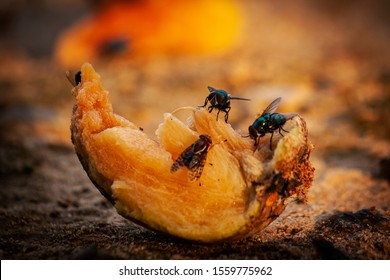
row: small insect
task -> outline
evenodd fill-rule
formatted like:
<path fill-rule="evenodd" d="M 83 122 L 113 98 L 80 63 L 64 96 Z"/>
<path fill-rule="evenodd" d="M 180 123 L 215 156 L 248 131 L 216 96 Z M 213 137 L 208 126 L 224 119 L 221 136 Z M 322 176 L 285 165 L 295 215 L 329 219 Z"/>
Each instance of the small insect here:
<path fill-rule="evenodd" d="M 254 146 L 257 148 L 259 142 L 259 138 L 264 136 L 264 135 L 271 132 L 270 144 L 270 148 L 272 151 L 272 138 L 275 131 L 279 130 L 280 135 L 284 136 L 280 131 L 289 132 L 285 130 L 284 131 L 283 126 L 287 121 L 298 115 L 297 113 L 292 113 L 284 114 L 274 113 L 281 101 L 281 96 L 272 102 L 264 111 L 261 116 L 257 118 L 249 128 L 248 127 L 250 137 L 255 140 Z"/>
<path fill-rule="evenodd" d="M 194 143 L 183 151 L 180 155 L 174 162 L 170 169 L 172 173 L 176 172 L 179 168 L 183 166 L 187 167 L 189 171 L 188 174 L 188 178 L 190 182 L 194 182 L 200 178 L 206 161 L 208 151 L 213 147 L 212 141 L 210 135 L 202 134 Z"/>
<path fill-rule="evenodd" d="M 230 100 L 242 100 L 249 101 L 250 99 L 234 97 L 229 94 L 225 91 L 220 89 L 216 89 L 212 87 L 208 86 L 208 91 L 209 89 L 210 94 L 206 97 L 204 105 L 198 107 L 205 107 L 209 101 L 211 105 L 207 108 L 210 114 L 212 112 L 214 108 L 218 110 L 217 117 L 217 121 L 220 111 L 226 112 L 225 113 L 225 122 L 229 121 L 228 120 L 228 114 L 231 108 L 230 104 Z"/>
<path fill-rule="evenodd" d="M 119 37 L 115 38 L 115 37 L 107 40 L 101 43 L 98 49 L 99 49 L 100 54 L 106 56 L 110 56 L 122 53 L 126 51 L 129 47 L 129 40 L 126 38 Z"/>
<path fill-rule="evenodd" d="M 66 70 L 66 76 L 69 82 L 74 86 L 76 86 L 81 83 L 81 71 L 76 72 L 73 76 L 73 72 L 68 70 L 67 72 Z"/>

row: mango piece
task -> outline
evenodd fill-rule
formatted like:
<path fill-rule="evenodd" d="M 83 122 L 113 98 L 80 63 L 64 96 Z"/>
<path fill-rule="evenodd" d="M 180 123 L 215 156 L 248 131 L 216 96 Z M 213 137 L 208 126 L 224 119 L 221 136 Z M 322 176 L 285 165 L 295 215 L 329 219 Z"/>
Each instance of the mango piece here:
<path fill-rule="evenodd" d="M 89 64 L 83 64 L 81 71 L 81 83 L 75 86 L 72 91 L 76 99 L 71 122 L 72 139 L 77 154 L 90 179 L 101 192 L 115 207 L 120 215 L 151 229 L 184 239 L 209 243 L 249 236 L 262 230 L 282 213 L 288 202 L 295 199 L 304 199 L 313 179 L 314 169 L 309 160 L 312 147 L 307 137 L 308 133 L 304 119 L 298 115 L 286 123 L 285 128 L 290 131 L 283 137 L 276 134 L 273 138 L 274 150 L 269 150 L 269 137 L 261 138 L 259 148 L 255 151 L 252 140 L 248 137 L 244 137 L 222 120 L 216 121 L 215 115 L 203 108 L 199 109 L 193 108 L 193 113 L 189 121 L 183 124 L 174 114 L 166 113 L 162 122 L 156 132 L 159 141 L 152 140 L 136 125 L 114 113 L 108 97 L 108 92 L 104 90 L 99 76 Z M 198 180 L 191 183 L 188 179 L 188 170 L 184 167 L 171 174 L 170 169 L 175 159 L 188 147 L 197 140 L 200 134 L 208 134 L 215 145 L 208 152 L 202 175 Z"/>

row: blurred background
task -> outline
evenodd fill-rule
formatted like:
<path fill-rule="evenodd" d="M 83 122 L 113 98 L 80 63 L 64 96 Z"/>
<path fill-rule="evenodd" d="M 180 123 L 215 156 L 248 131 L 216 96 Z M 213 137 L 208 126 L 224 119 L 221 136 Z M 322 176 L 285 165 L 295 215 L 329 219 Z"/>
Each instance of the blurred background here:
<path fill-rule="evenodd" d="M 5 225 L 20 220 L 27 210 L 35 209 L 43 223 L 52 221 L 41 213 L 54 213 L 54 218 L 68 218 L 68 212 L 86 214 L 79 209 L 86 206 L 91 197 L 98 201 L 99 194 L 88 190 L 93 188 L 83 172 L 72 150 L 69 131 L 70 117 L 74 100 L 70 92 L 72 87 L 65 78 L 65 70 L 77 71 L 84 62 L 90 62 L 101 76 L 116 112 L 140 126 L 152 137 L 165 112 L 170 112 L 179 107 L 202 105 L 208 93 L 207 86 L 224 89 L 234 96 L 250 98 L 251 102 L 233 101 L 229 119 L 233 127 L 246 132 L 248 127 L 272 100 L 280 96 L 283 100 L 277 112 L 299 112 L 308 123 L 310 140 L 316 146 L 311 158 L 316 169 L 315 182 L 309 194 L 309 206 L 305 206 L 306 216 L 294 217 L 310 230 L 323 214 L 335 211 L 356 211 L 372 207 L 390 212 L 390 51 L 390 19 L 388 15 L 390 4 L 387 0 L 366 1 L 362 0 L 320 1 L 196 0 L 127 0 L 58 0 L 1 0 L 0 6 L 0 161 L 2 213 Z M 15 233 L 3 231 L 3 245 Z M 388 240 L 381 252 L 388 257 L 390 245 Z M 9 249 L 2 249 L 5 257 L 13 256 Z M 293 205 L 287 213 L 297 213 Z M 81 216 L 80 221 L 89 219 Z M 79 192 L 85 195 L 77 198 Z"/>

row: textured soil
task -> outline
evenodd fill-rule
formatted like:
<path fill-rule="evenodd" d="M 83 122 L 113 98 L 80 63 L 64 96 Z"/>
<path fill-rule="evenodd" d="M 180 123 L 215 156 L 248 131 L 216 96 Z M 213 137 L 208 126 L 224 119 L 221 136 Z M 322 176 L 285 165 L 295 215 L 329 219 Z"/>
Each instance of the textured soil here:
<path fill-rule="evenodd" d="M 240 43 L 227 53 L 207 56 L 168 56 L 133 58 L 123 61 L 105 58 L 93 63 L 110 95 L 115 111 L 142 127 L 152 137 L 164 113 L 181 106 L 203 104 L 208 85 L 226 89 L 234 95 L 250 98 L 252 102 L 233 102 L 229 118 L 233 127 L 246 131 L 256 116 L 276 97 L 283 97 L 279 112 L 298 112 L 307 120 L 310 139 L 315 148 L 311 158 L 315 169 L 315 180 L 309 192 L 307 203 L 291 203 L 283 214 L 260 234 L 240 241 L 207 245 L 178 240 L 150 231 L 122 218 L 90 182 L 75 154 L 70 140 L 69 123 L 74 100 L 70 93 L 71 87 L 65 77 L 63 68 L 51 59 L 55 38 L 76 18 L 91 9 L 87 3 L 79 4 L 71 0 L 51 4 L 46 1 L 33 1 L 36 5 L 22 1 L 5 1 L 0 6 L 0 248 L 0 259 L 390 259 L 390 59 L 388 49 L 390 42 L 390 22 L 386 12 L 390 8 L 387 1 L 315 1 L 293 1 L 276 1 L 273 5 L 245 0 L 241 7 L 247 21 Z"/>

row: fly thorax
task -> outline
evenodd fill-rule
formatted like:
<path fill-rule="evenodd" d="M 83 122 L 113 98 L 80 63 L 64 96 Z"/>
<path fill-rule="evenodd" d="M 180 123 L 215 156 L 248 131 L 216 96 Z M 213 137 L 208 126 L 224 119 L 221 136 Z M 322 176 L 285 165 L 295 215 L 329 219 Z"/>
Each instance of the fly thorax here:
<path fill-rule="evenodd" d="M 260 135 L 264 135 L 268 132 L 269 122 L 270 117 L 269 114 L 266 114 L 260 117 L 255 121 L 253 125 L 256 129 Z"/>

